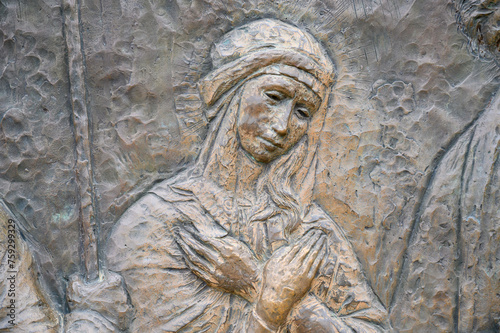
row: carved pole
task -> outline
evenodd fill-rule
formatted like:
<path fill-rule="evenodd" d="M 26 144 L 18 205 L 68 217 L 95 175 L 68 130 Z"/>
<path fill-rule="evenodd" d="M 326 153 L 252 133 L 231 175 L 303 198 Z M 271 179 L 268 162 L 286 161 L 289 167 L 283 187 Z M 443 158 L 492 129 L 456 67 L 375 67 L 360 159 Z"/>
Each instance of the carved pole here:
<path fill-rule="evenodd" d="M 82 28 L 80 20 L 80 0 L 62 0 L 63 34 L 66 42 L 68 70 L 70 89 L 70 97 L 72 109 L 72 120 L 75 143 L 75 173 L 78 197 L 80 206 L 79 212 L 81 239 L 81 251 L 84 268 L 84 276 L 88 282 L 102 276 L 99 263 L 98 246 L 98 232 L 99 226 L 96 215 L 97 209 L 94 188 L 93 160 L 91 148 L 92 126 L 88 103 L 85 77 L 86 71 L 85 55 L 83 45 Z"/>

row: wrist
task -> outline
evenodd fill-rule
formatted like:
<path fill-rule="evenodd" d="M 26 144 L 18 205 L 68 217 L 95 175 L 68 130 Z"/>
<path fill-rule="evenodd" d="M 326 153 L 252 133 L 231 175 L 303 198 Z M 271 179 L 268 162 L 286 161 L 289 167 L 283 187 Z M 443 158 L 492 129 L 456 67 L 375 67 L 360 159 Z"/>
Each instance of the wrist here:
<path fill-rule="evenodd" d="M 249 296 L 248 299 L 250 303 L 254 304 L 258 302 L 261 288 L 261 280 L 262 282 L 261 274 L 259 274 L 259 275 L 256 279 L 252 281 L 251 287 L 249 288 L 248 295 Z"/>
<path fill-rule="evenodd" d="M 257 313 L 255 307 L 250 314 L 248 326 L 247 328 L 247 332 L 252 333 L 272 333 L 277 332 L 279 327 L 274 326 L 274 325 L 269 323 L 265 320 Z"/>
<path fill-rule="evenodd" d="M 283 317 L 276 312 L 276 306 L 265 305 L 266 303 L 259 298 L 254 308 L 253 312 L 261 321 L 265 323 L 267 327 L 277 330 L 283 321 L 279 318 Z"/>

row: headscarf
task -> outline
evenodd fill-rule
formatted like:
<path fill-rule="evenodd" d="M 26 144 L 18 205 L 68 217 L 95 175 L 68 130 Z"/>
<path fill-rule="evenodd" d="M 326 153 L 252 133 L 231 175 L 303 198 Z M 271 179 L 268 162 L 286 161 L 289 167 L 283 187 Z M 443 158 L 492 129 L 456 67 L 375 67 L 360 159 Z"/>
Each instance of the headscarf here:
<path fill-rule="evenodd" d="M 203 176 L 225 186 L 230 191 L 235 188 L 239 177 L 237 163 L 239 143 L 236 127 L 241 88 L 248 80 L 267 74 L 291 77 L 307 86 L 321 98 L 322 103 L 310 121 L 307 134 L 288 152 L 266 165 L 268 179 L 278 180 L 279 186 L 268 186 L 263 181 L 260 208 L 252 213 L 252 221 L 264 221 L 280 213 L 291 211 L 291 216 L 284 217 L 280 220 L 294 221 L 284 226 L 276 225 L 270 228 L 277 233 L 284 229 L 293 229 L 307 213 L 312 201 L 312 195 L 315 177 L 317 158 L 316 154 L 323 125 L 331 86 L 334 80 L 334 65 L 322 46 L 308 33 L 298 28 L 274 19 L 262 19 L 242 26 L 227 33 L 214 46 L 211 53 L 214 69 L 198 83 L 201 96 L 207 106 L 206 115 L 210 122 L 210 128 L 196 163 L 189 176 L 191 179 Z M 264 236 L 255 235 L 254 244 L 259 244 Z M 272 200 L 275 205 L 267 204 Z"/>
<path fill-rule="evenodd" d="M 215 69 L 199 83 L 200 91 L 205 103 L 210 106 L 232 87 L 236 85 L 242 80 L 247 80 L 263 74 L 272 74 L 289 76 L 303 83 L 315 92 L 323 100 L 334 79 L 334 67 L 332 62 L 321 45 L 309 34 L 291 25 L 272 19 L 264 19 L 255 21 L 228 32 L 212 49 L 212 62 Z"/>

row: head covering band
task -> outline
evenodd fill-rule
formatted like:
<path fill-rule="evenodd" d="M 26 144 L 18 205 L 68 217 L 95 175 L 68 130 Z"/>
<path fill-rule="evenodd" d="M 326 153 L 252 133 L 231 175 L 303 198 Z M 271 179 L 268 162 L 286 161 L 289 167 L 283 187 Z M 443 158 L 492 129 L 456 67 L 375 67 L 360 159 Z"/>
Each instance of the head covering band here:
<path fill-rule="evenodd" d="M 199 82 L 199 89 L 202 97 L 207 106 L 211 106 L 225 93 L 249 79 L 260 75 L 271 74 L 288 76 L 304 84 L 317 94 L 320 98 L 324 99 L 327 89 L 334 82 L 334 66 L 319 43 L 307 33 L 293 26 L 276 20 L 264 19 L 238 28 L 225 35 L 223 40 L 216 44 L 212 52 L 213 64 L 218 67 Z"/>

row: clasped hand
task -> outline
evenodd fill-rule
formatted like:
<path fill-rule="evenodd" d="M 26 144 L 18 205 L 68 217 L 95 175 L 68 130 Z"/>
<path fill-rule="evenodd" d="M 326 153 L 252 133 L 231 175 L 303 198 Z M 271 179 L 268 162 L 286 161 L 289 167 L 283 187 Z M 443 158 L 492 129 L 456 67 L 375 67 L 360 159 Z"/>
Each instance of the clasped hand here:
<path fill-rule="evenodd" d="M 253 303 L 258 294 L 261 277 L 261 270 L 255 258 L 249 248 L 243 243 L 229 236 L 222 238 L 209 237 L 200 233 L 193 228 L 179 228 L 177 234 L 177 242 L 185 254 L 185 260 L 187 265 L 192 271 L 196 275 L 206 282 L 210 286 L 238 295 Z"/>
<path fill-rule="evenodd" d="M 186 263 L 191 271 L 211 286 L 240 296 L 255 304 L 256 313 L 271 327 L 278 327 L 283 324 L 293 306 L 309 291 L 312 281 L 328 252 L 327 239 L 324 232 L 316 229 L 311 229 L 305 234 L 293 245 L 284 247 L 275 252 L 263 267 L 245 244 L 229 236 L 218 238 L 209 237 L 201 234 L 194 229 L 180 228 L 177 233 L 177 242 L 185 254 Z"/>

